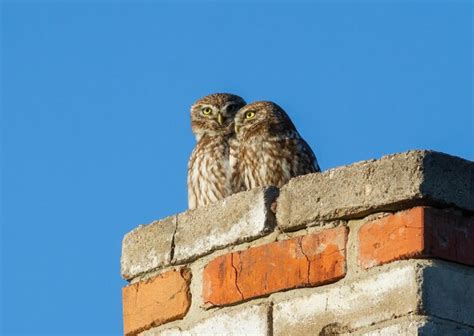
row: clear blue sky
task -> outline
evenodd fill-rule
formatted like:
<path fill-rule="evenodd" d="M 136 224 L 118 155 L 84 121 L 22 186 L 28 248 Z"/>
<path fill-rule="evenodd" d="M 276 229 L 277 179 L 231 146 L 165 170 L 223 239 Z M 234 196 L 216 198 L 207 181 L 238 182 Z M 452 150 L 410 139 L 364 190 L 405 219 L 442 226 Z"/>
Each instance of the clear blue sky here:
<path fill-rule="evenodd" d="M 323 169 L 415 148 L 434 149 L 474 160 L 473 89 L 473 8 L 470 1 L 389 1 L 290 3 L 212 3 L 92 2 L 31 2 L 3 0 L 1 18 L 1 143 L 1 224 L 2 334 L 121 334 L 121 288 L 125 283 L 118 272 L 122 235 L 139 225 L 186 209 L 186 162 L 194 144 L 189 121 L 189 106 L 195 99 L 213 92 L 233 92 L 249 100 L 274 100 L 284 107 L 315 152 Z"/>

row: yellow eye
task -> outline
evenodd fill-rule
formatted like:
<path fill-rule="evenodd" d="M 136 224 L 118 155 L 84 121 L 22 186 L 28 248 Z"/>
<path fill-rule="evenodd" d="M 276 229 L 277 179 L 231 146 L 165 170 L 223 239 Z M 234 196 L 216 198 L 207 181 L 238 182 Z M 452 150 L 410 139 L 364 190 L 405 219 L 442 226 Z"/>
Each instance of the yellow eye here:
<path fill-rule="evenodd" d="M 212 111 L 213 110 L 209 107 L 206 107 L 202 109 L 203 116 L 204 115 L 210 115 Z"/>
<path fill-rule="evenodd" d="M 255 112 L 253 111 L 247 111 L 245 115 L 245 118 L 248 119 L 253 119 L 251 118 L 255 117 Z"/>

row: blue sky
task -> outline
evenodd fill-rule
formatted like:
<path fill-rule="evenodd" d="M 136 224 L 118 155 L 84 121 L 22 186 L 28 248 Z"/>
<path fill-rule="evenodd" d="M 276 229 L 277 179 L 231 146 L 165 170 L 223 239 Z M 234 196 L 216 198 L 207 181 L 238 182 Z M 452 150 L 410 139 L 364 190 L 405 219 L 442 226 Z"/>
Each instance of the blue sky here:
<path fill-rule="evenodd" d="M 122 330 L 121 311 L 121 287 L 126 283 L 120 278 L 119 263 L 122 236 L 136 226 L 186 209 L 186 162 L 194 144 L 189 121 L 189 106 L 200 96 L 215 92 L 233 92 L 248 100 L 273 100 L 284 107 L 315 152 L 323 170 L 408 149 L 429 148 L 474 160 L 473 79 L 473 6 L 470 1 L 348 1 L 256 3 L 176 2 L 32 2 L 3 0 L 1 11 L 1 243 L 1 334 L 120 334 Z"/>

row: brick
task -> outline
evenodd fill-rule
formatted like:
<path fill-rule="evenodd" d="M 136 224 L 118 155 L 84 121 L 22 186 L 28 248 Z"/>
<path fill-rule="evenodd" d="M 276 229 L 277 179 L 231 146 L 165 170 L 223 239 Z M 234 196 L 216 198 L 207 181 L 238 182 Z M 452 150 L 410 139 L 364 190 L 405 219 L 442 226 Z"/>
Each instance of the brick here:
<path fill-rule="evenodd" d="M 307 335 L 329 335 L 342 333 L 368 326 L 380 322 L 409 314 L 417 310 L 421 299 L 418 293 L 418 283 L 417 264 L 413 264 L 391 269 L 364 279 L 355 279 L 352 283 L 338 284 L 316 288 L 312 294 L 283 300 L 274 304 L 273 317 L 274 336 Z M 336 328 L 337 333 L 330 333 Z"/>
<path fill-rule="evenodd" d="M 378 160 L 365 161 L 319 173 L 296 177 L 280 189 L 276 215 L 278 226 L 284 230 L 294 230 L 318 221 L 339 219 L 360 218 L 374 212 L 395 211 L 421 205 L 430 205 L 453 206 L 473 212 L 474 208 L 474 162 L 441 153 L 423 150 L 385 156 Z"/>
<path fill-rule="evenodd" d="M 345 253 L 347 237 L 347 227 L 338 227 L 313 234 L 283 241 L 279 241 L 242 251 L 223 255 L 213 260 L 205 267 L 203 275 L 203 300 L 210 305 L 224 305 L 270 294 L 278 291 L 301 287 L 314 286 L 336 281 L 345 276 Z"/>
<path fill-rule="evenodd" d="M 144 330 L 184 317 L 190 307 L 191 301 L 191 297 L 189 287 L 191 277 L 191 273 L 186 269 L 182 269 L 178 271 L 169 271 L 150 279 L 132 284 L 123 288 L 123 309 L 124 331 L 124 335 L 135 335 Z"/>
<path fill-rule="evenodd" d="M 176 228 L 176 216 L 171 216 L 162 220 L 146 225 L 141 225 L 124 236 L 122 246 L 121 269 L 122 277 L 127 280 L 131 279 L 139 274 L 169 265 L 171 261 L 171 254 L 173 235 Z"/>
<path fill-rule="evenodd" d="M 265 336 L 270 335 L 269 307 L 265 305 L 257 305 L 248 307 L 240 307 L 236 309 L 227 309 L 216 313 L 211 317 L 199 322 L 190 328 L 182 329 L 178 327 L 164 330 L 151 330 L 143 333 L 141 336 L 177 336 L 214 335 L 239 336 L 244 335 Z"/>
<path fill-rule="evenodd" d="M 199 208 L 182 213 L 178 215 L 178 223 L 175 237 L 174 262 L 179 263 L 195 259 L 200 256 L 207 254 L 219 248 L 255 239 L 271 232 L 275 226 L 275 219 L 274 214 L 270 209 L 272 204 L 278 195 L 278 190 L 273 187 L 268 188 L 257 188 L 249 191 L 236 194 L 203 208 Z"/>
<path fill-rule="evenodd" d="M 446 211 L 424 207 L 417 207 L 409 210 L 404 211 L 366 223 L 360 229 L 358 234 L 359 242 L 359 265 L 366 268 L 401 259 L 424 257 L 435 257 L 470 265 L 474 265 L 474 217 L 465 217 Z"/>
<path fill-rule="evenodd" d="M 474 217 L 469 217 L 453 214 L 452 212 L 440 210 L 432 208 L 425 208 L 425 247 L 427 256 L 432 256 L 468 265 L 474 266 Z"/>

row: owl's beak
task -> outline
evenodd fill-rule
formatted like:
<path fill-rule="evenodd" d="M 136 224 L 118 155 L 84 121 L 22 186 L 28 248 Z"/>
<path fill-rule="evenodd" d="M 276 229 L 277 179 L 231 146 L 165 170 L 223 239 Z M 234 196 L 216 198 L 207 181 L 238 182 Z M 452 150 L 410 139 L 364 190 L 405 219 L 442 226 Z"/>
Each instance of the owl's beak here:
<path fill-rule="evenodd" d="M 223 114 L 219 113 L 217 115 L 217 120 L 220 126 L 222 126 L 223 122 L 222 115 Z"/>
<path fill-rule="evenodd" d="M 234 125 L 235 133 L 236 134 L 238 134 L 239 130 L 239 126 L 236 124 Z"/>

